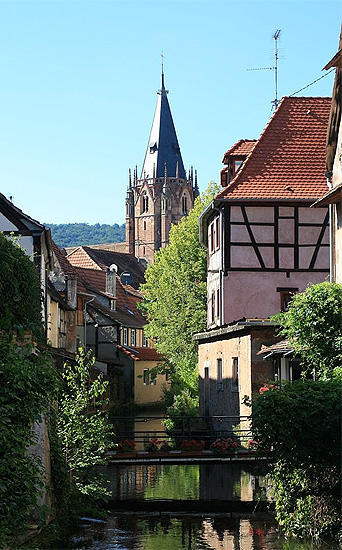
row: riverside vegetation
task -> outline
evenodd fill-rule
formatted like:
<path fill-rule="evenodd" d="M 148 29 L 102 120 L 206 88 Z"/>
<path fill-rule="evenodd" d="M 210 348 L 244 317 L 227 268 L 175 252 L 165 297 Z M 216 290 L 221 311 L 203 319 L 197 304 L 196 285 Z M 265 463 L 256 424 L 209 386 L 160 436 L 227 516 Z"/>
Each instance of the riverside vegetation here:
<path fill-rule="evenodd" d="M 290 343 L 303 358 L 306 368 L 300 381 L 275 383 L 261 387 L 260 394 L 253 402 L 252 420 L 254 436 L 263 450 L 274 455 L 275 463 L 271 473 L 276 501 L 276 518 L 285 535 L 311 539 L 315 541 L 334 539 L 342 543 L 341 522 L 341 439 L 342 325 L 342 285 L 326 282 L 306 288 L 306 292 L 294 296 L 287 312 L 279 314 L 274 318 L 281 328 L 280 333 L 289 338 Z"/>
<path fill-rule="evenodd" d="M 52 357 L 46 349 L 41 318 L 41 291 L 39 277 L 33 264 L 15 239 L 7 239 L 0 232 L 0 374 L 1 378 L 0 395 L 0 470 L 1 474 L 0 493 L 0 547 L 17 547 L 32 522 L 39 527 L 46 525 L 47 518 L 55 517 L 54 527 L 66 529 L 78 513 L 100 496 L 100 485 L 94 476 L 94 466 L 102 462 L 111 433 L 101 407 L 105 396 L 106 386 L 101 378 L 94 381 L 90 379 L 91 358 L 80 352 L 75 362 L 64 366 L 63 372 L 57 372 Z M 52 470 L 52 483 L 48 485 L 39 456 L 32 451 L 38 437 L 33 426 L 45 421 L 49 428 L 50 435 Z M 52 490 L 52 508 L 40 504 L 42 495 Z M 94 403 L 95 409 L 91 415 L 86 414 L 89 402 Z"/>

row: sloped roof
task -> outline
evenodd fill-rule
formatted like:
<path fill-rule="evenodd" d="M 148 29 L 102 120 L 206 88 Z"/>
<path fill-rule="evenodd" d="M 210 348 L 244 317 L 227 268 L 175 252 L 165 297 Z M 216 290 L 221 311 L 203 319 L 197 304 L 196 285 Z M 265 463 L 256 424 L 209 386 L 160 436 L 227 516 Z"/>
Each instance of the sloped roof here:
<path fill-rule="evenodd" d="M 159 178 L 164 178 L 164 169 L 165 163 L 167 168 L 168 177 L 175 177 L 177 164 L 178 162 L 178 168 L 179 178 L 185 179 L 186 175 L 171 112 L 167 96 L 168 92 L 165 88 L 164 81 L 164 75 L 162 72 L 162 79 L 161 88 L 158 92 L 158 98 L 152 126 L 143 166 L 141 175 L 141 179 L 154 177 Z"/>
<path fill-rule="evenodd" d="M 232 182 L 217 195 L 216 199 L 243 200 L 315 200 L 326 192 L 325 163 L 325 143 L 329 117 L 331 99 L 327 97 L 284 97 L 248 157 Z"/>
<path fill-rule="evenodd" d="M 74 266 L 86 269 L 95 269 L 99 270 L 103 269 L 86 253 L 85 247 L 78 247 L 71 251 L 67 256 L 68 261 Z"/>
<path fill-rule="evenodd" d="M 73 266 L 72 265 L 68 260 L 66 256 L 63 252 L 56 244 L 52 239 L 52 247 L 54 254 L 55 254 L 58 261 L 62 270 L 65 275 L 77 276 L 77 274 Z"/>
<path fill-rule="evenodd" d="M 126 347 L 118 344 L 117 348 L 123 352 L 134 360 L 137 361 L 158 361 L 162 360 L 162 356 L 154 348 L 142 347 L 138 348 L 134 348 Z"/>
<path fill-rule="evenodd" d="M 132 284 L 133 288 L 138 289 L 140 285 L 145 282 L 144 277 L 145 268 L 143 264 L 137 260 L 137 259 L 133 254 L 123 253 L 84 246 L 85 247 L 79 247 L 67 255 L 67 259 L 76 267 L 87 269 L 106 270 L 113 264 L 117 265 L 118 270 L 117 272 L 119 276 L 124 272 L 129 272 L 132 276 Z"/>
<path fill-rule="evenodd" d="M 115 243 L 108 243 L 102 244 L 88 245 L 89 247 L 90 248 L 102 250 L 112 251 L 113 252 L 126 253 L 127 249 L 127 245 L 126 242 L 117 242 Z"/>
<path fill-rule="evenodd" d="M 121 324 L 125 326 L 141 328 L 147 323 L 137 306 L 141 299 L 141 295 L 134 289 L 132 289 L 127 285 L 122 284 L 118 275 L 116 278 L 116 310 L 111 310 L 111 316 Z M 114 297 L 106 293 L 106 271 L 95 269 L 90 269 L 79 267 L 74 267 L 80 280 L 88 291 L 105 296 L 107 299 L 114 298 Z"/>
<path fill-rule="evenodd" d="M 29 230 L 33 231 L 36 230 L 45 231 L 49 232 L 49 230 L 42 224 L 29 216 L 16 206 L 0 192 L 0 212 L 15 225 L 19 230 Z"/>
<path fill-rule="evenodd" d="M 227 163 L 228 161 L 228 157 L 233 156 L 247 156 L 250 154 L 254 147 L 257 140 L 254 140 L 242 139 L 237 142 L 228 150 L 225 153 L 222 161 L 223 163 Z"/>

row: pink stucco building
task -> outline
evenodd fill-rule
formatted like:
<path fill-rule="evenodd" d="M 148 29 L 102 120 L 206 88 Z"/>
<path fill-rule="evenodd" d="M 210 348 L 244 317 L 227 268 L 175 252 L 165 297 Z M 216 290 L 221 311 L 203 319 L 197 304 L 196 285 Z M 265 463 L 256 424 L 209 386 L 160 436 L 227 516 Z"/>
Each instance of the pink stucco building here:
<path fill-rule="evenodd" d="M 326 97 L 284 97 L 258 140 L 241 140 L 225 153 L 224 159 L 225 167 L 221 173 L 222 190 L 202 215 L 200 226 L 201 241 L 208 248 L 208 276 L 207 281 L 208 303 L 207 330 L 194 336 L 199 344 L 199 367 L 202 413 L 235 414 L 248 414 L 248 410 L 241 405 L 243 395 L 251 395 L 265 382 L 273 377 L 271 365 L 256 355 L 262 344 L 270 345 L 277 340 L 270 317 L 285 309 L 293 293 L 302 292 L 308 284 L 322 282 L 329 275 L 329 218 L 327 208 L 315 209 L 309 207 L 326 191 L 325 164 L 325 145 L 331 100 Z"/>

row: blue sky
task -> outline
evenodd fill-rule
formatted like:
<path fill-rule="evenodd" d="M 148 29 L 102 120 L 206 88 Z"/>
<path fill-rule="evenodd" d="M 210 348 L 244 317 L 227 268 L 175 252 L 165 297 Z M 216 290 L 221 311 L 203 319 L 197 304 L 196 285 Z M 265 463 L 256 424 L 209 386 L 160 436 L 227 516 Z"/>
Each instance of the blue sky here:
<path fill-rule="evenodd" d="M 0 0 L 0 191 L 7 196 L 13 196 L 16 205 L 38 221 L 50 223 L 123 223 L 125 214 L 124 202 L 129 170 L 137 164 L 139 173 L 143 162 L 160 84 L 161 61 L 160 52 L 164 52 L 165 82 L 186 170 L 192 165 L 197 169 L 200 189 L 204 190 L 210 180 L 218 181 L 224 152 L 240 138 L 258 138 L 271 114 L 271 102 L 275 95 L 274 72 L 270 70 L 250 71 L 246 69 L 274 66 L 274 30 L 281 29 L 279 44 L 278 96 L 290 95 L 325 74 L 322 68 L 337 51 L 342 12 L 341 0 L 298 0 L 294 1 L 224 0 Z M 298 94 L 309 96 L 331 96 L 333 73 Z"/>

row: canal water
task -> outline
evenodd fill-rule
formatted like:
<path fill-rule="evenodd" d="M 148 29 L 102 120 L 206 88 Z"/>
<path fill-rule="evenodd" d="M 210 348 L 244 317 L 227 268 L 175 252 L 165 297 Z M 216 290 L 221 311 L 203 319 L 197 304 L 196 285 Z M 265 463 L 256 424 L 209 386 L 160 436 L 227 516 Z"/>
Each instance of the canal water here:
<path fill-rule="evenodd" d="M 271 489 L 266 476 L 265 468 L 257 468 L 247 464 L 203 463 L 199 464 L 169 464 L 111 465 L 104 470 L 107 477 L 107 488 L 112 496 L 108 505 L 109 513 L 106 520 L 98 520 L 90 517 L 82 518 L 78 533 L 70 539 L 67 545 L 55 544 L 49 548 L 94 550 L 337 550 L 337 545 L 313 546 L 310 542 L 302 543 L 296 540 L 285 540 L 279 535 L 273 515 L 267 508 L 267 503 L 272 500 Z M 120 418 L 120 425 L 125 431 L 125 437 L 129 437 L 138 432 L 137 448 L 142 451 L 150 438 L 164 436 L 164 427 L 157 412 L 153 418 L 142 413 L 135 418 L 133 423 L 123 423 Z"/>
<path fill-rule="evenodd" d="M 318 547 L 296 541 L 285 540 L 278 534 L 273 515 L 261 504 L 272 497 L 265 473 L 247 465 L 227 464 L 202 464 L 200 465 L 162 465 L 112 466 L 108 467 L 109 487 L 112 492 L 112 500 L 109 504 L 111 510 L 108 517 L 105 521 L 82 518 L 80 532 L 70 542 L 69 548 L 100 550 L 300 550 L 337 550 L 337 545 Z M 128 510 L 124 510 L 124 503 L 131 503 Z M 172 505 L 177 502 L 178 510 Z M 165 503 L 170 502 L 169 509 Z M 163 508 L 159 505 L 163 501 Z"/>

